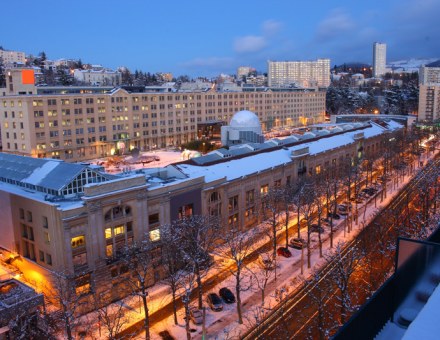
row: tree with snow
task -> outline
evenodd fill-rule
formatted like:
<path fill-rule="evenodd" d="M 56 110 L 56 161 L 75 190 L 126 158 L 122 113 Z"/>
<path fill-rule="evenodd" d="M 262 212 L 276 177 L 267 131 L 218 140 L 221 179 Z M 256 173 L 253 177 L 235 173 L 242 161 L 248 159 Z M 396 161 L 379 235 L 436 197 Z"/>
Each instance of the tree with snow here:
<path fill-rule="evenodd" d="M 202 279 L 207 273 L 212 261 L 211 256 L 219 236 L 219 224 L 216 218 L 206 216 L 192 215 L 173 222 L 172 225 L 180 244 L 180 249 L 185 263 L 190 265 L 195 271 L 198 294 L 198 305 L 200 310 L 203 305 L 202 297 L 203 295 L 203 284 Z"/>

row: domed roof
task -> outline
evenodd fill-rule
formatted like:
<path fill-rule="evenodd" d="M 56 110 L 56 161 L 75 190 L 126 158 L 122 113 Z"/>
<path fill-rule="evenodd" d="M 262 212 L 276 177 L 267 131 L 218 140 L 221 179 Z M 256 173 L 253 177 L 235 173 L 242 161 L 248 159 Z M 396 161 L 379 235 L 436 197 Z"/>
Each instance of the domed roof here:
<path fill-rule="evenodd" d="M 236 113 L 235 113 L 230 122 L 230 126 L 233 127 L 254 128 L 260 128 L 261 130 L 261 125 L 259 119 L 256 114 L 250 111 L 244 110 Z"/>

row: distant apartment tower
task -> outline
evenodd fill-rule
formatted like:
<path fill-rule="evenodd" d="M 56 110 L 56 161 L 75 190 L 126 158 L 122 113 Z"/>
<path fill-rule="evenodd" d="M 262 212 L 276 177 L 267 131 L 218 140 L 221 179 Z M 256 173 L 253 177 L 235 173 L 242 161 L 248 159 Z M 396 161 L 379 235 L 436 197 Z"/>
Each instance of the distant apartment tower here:
<path fill-rule="evenodd" d="M 318 59 L 315 61 L 268 61 L 268 87 L 287 87 L 294 84 L 299 87 L 309 88 L 316 87 L 328 87 L 330 84 L 330 59 Z"/>
<path fill-rule="evenodd" d="M 254 72 L 256 71 L 255 68 L 253 68 L 249 66 L 239 66 L 237 70 L 237 79 L 242 79 L 242 77 L 246 77 L 250 75 L 249 74 Z"/>
<path fill-rule="evenodd" d="M 430 122 L 440 120 L 440 60 L 437 61 L 420 67 L 419 76 L 419 98 L 418 117 L 419 121 L 426 121 Z"/>
<path fill-rule="evenodd" d="M 4 64 L 16 63 L 20 63 L 25 64 L 26 61 L 24 52 L 14 51 L 4 50 L 0 49 L 0 60 L 1 58 Z"/>
<path fill-rule="evenodd" d="M 385 74 L 386 72 L 386 44 L 384 43 L 375 42 L 373 46 L 373 77 L 379 77 Z"/>

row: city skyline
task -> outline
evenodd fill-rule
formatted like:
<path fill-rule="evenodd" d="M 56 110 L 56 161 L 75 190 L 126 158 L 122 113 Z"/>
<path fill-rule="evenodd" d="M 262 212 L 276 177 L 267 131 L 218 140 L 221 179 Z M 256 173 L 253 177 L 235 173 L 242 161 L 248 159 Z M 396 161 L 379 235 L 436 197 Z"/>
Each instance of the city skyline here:
<path fill-rule="evenodd" d="M 39 3 L 40 10 L 36 19 L 33 11 L 26 11 L 22 8 L 32 7 L 32 2 L 26 0 L 20 8 L 7 1 L 3 6 L 5 15 L 0 24 L 1 31 L 10 33 L 3 36 L 0 45 L 6 49 L 22 51 L 35 55 L 44 50 L 49 59 L 70 58 L 81 58 L 83 62 L 98 63 L 111 68 L 126 66 L 132 71 L 171 72 L 175 75 L 212 76 L 221 73 L 235 74 L 237 66 L 250 65 L 260 71 L 267 72 L 267 60 L 313 60 L 319 58 L 331 58 L 331 65 L 354 61 L 372 63 L 371 45 L 375 40 L 387 43 L 389 61 L 414 57 L 435 57 L 440 45 L 436 37 L 440 30 L 435 23 L 435 15 L 440 9 L 440 3 L 432 0 L 417 1 L 413 0 L 380 2 L 354 3 L 342 1 L 337 4 L 324 2 L 309 4 L 283 1 L 269 4 L 263 1 L 245 2 L 234 3 L 229 1 L 211 4 L 197 0 L 189 3 L 177 3 L 172 6 L 154 3 L 133 2 L 131 6 L 120 7 L 119 3 L 111 1 L 105 3 L 78 1 L 74 8 L 66 3 L 44 0 Z"/>

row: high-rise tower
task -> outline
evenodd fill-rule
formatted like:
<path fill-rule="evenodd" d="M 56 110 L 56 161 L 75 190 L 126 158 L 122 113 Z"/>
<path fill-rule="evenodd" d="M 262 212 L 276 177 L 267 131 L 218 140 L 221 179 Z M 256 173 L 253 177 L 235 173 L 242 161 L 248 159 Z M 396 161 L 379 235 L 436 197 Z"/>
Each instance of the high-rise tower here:
<path fill-rule="evenodd" d="M 384 43 L 375 42 L 373 46 L 373 77 L 379 77 L 385 74 L 386 72 L 386 44 Z"/>

